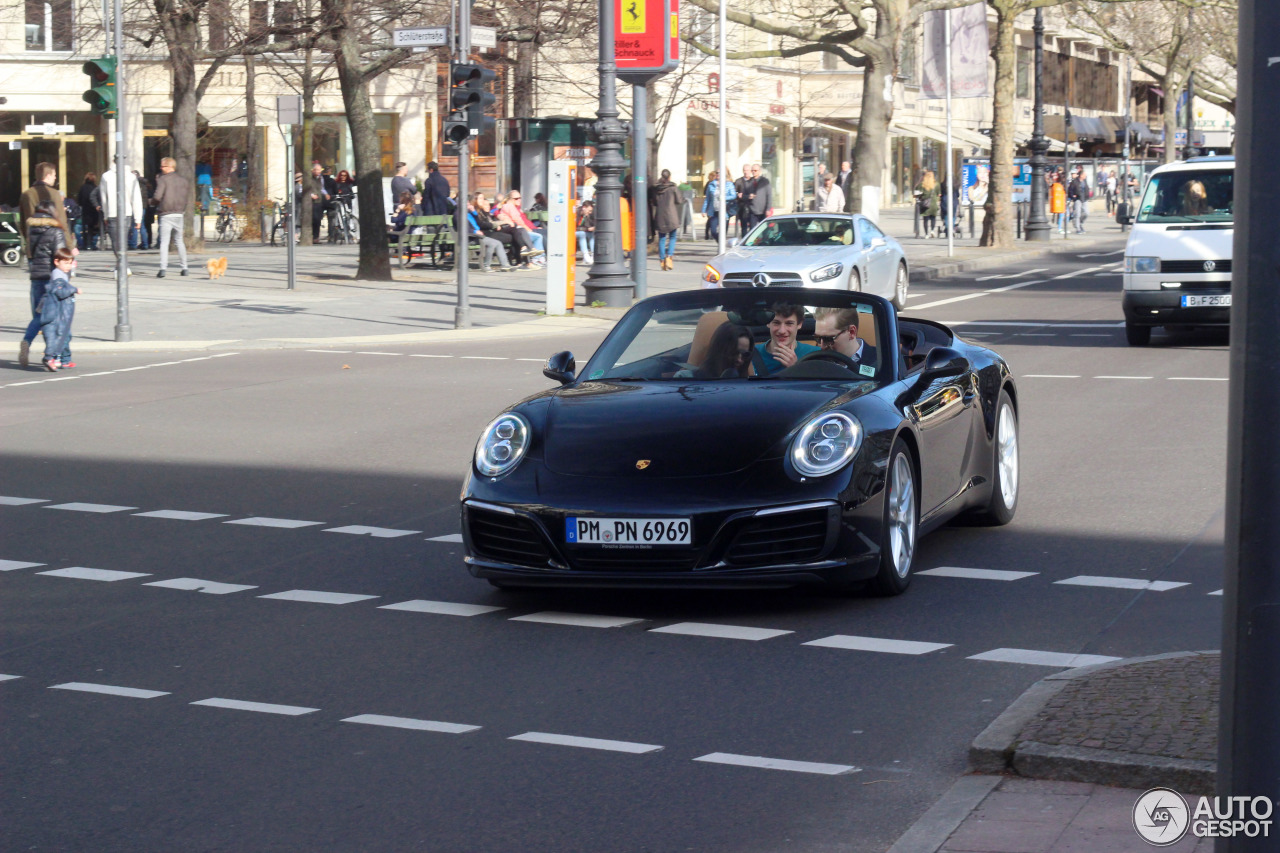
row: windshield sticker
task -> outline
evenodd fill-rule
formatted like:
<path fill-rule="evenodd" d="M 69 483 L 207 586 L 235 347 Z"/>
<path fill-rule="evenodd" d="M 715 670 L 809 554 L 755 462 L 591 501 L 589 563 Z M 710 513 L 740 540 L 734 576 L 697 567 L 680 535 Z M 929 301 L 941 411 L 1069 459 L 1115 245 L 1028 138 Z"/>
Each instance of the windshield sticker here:
<path fill-rule="evenodd" d="M 601 378 L 604 374 L 605 371 L 602 369 L 597 369 L 590 374 L 589 379 L 593 379 L 592 380 Z"/>
<path fill-rule="evenodd" d="M 860 365 L 859 371 L 862 375 L 869 376 L 874 376 L 875 372 L 875 368 L 869 365 Z"/>
<path fill-rule="evenodd" d="M 873 313 L 873 309 L 871 305 L 859 304 L 856 307 L 858 313 L 862 313 L 869 314 Z"/>

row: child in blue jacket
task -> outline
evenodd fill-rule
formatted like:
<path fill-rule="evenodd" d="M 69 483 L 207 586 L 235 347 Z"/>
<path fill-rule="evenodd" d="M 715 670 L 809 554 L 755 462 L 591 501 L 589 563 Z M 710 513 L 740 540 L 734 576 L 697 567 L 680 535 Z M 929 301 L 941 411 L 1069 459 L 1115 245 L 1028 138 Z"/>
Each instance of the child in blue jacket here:
<path fill-rule="evenodd" d="M 69 343 L 71 336 L 71 328 L 75 310 L 75 297 L 81 290 L 71 284 L 69 275 L 74 263 L 74 256 L 69 249 L 62 247 L 53 252 L 53 270 L 46 286 L 41 308 L 41 319 L 45 342 L 45 355 L 42 363 L 46 370 L 53 371 L 74 366 L 70 359 Z"/>

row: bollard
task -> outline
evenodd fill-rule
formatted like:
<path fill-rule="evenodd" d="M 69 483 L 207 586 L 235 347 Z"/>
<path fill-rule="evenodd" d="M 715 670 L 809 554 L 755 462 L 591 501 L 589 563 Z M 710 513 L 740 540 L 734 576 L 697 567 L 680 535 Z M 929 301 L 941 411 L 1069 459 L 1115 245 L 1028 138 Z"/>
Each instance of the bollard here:
<path fill-rule="evenodd" d="M 975 236 L 975 220 L 974 205 L 971 199 L 970 201 L 969 206 L 969 237 L 972 238 Z"/>
<path fill-rule="evenodd" d="M 921 227 L 921 221 L 918 201 L 913 201 L 913 221 L 914 237 L 918 239 L 921 235 L 920 231 Z"/>
<path fill-rule="evenodd" d="M 1016 235 L 1017 239 L 1022 239 L 1024 231 L 1023 226 L 1023 213 L 1022 204 L 1016 202 L 1015 206 L 1016 217 Z"/>

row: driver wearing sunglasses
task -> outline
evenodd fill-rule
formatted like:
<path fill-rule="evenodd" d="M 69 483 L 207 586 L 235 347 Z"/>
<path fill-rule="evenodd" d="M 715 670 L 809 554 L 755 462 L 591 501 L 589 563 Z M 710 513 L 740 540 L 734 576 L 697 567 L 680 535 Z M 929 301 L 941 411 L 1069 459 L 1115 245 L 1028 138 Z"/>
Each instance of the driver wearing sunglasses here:
<path fill-rule="evenodd" d="M 855 307 L 845 309 L 819 309 L 815 314 L 814 340 L 822 349 L 831 349 L 849 358 L 859 365 L 865 364 L 874 366 L 877 362 L 876 348 L 858 337 L 858 313 Z"/>

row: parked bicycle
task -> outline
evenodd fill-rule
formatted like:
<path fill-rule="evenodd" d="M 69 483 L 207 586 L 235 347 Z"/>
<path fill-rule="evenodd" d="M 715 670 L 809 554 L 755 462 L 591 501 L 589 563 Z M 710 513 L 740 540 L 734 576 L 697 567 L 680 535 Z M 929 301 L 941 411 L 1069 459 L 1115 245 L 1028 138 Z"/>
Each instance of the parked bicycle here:
<path fill-rule="evenodd" d="M 216 238 L 218 242 L 231 242 L 242 237 L 242 228 L 238 225 L 233 205 L 223 202 L 220 207 L 215 226 Z"/>
<path fill-rule="evenodd" d="M 281 200 L 276 200 L 276 220 L 271 233 L 270 242 L 272 246 L 284 245 L 285 234 L 289 232 L 289 224 L 291 217 L 287 208 Z M 296 243 L 299 237 L 295 228 L 293 238 Z"/>
<path fill-rule="evenodd" d="M 358 242 L 358 217 L 353 209 L 353 196 L 340 196 L 334 203 L 333 217 L 330 221 L 330 242 L 345 244 Z"/>

